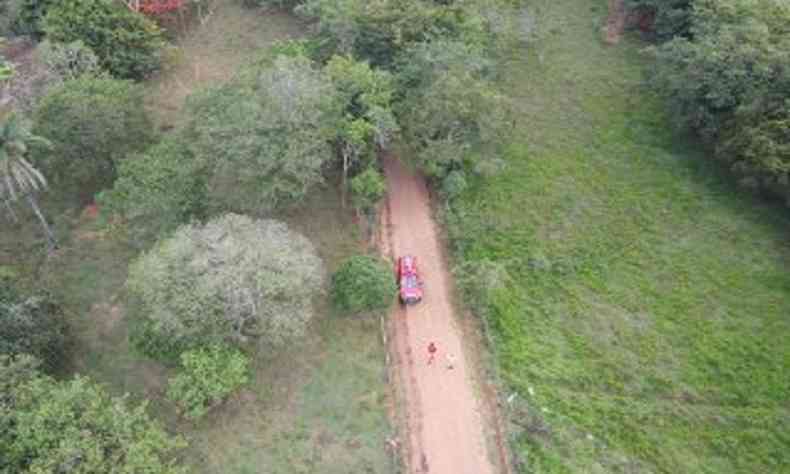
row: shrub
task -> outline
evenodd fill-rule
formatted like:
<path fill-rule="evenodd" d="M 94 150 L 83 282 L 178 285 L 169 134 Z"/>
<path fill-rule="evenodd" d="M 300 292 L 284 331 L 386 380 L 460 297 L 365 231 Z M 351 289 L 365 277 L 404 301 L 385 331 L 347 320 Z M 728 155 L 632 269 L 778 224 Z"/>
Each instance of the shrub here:
<path fill-rule="evenodd" d="M 67 340 L 67 326 L 58 305 L 48 295 L 38 295 L 21 298 L 11 290 L 5 290 L 0 303 L 0 354 L 11 355 L 25 353 L 33 355 L 43 361 L 45 367 L 52 372 L 62 366 Z"/>
<path fill-rule="evenodd" d="M 176 466 L 174 453 L 185 444 L 180 438 L 172 438 L 146 414 L 145 404 L 131 407 L 125 398 L 112 398 L 98 385 L 79 375 L 73 380 L 60 382 L 36 372 L 34 360 L 28 357 L 11 358 L 0 355 L 0 456 L 0 472 L 143 472 L 155 474 L 166 474 L 184 472 Z"/>
<path fill-rule="evenodd" d="M 371 166 L 351 180 L 351 187 L 354 204 L 359 210 L 367 214 L 374 214 L 376 207 L 387 191 L 385 179 L 376 168 Z"/>
<path fill-rule="evenodd" d="M 104 215 L 110 217 L 119 217 L 132 240 L 138 244 L 155 237 L 168 234 L 179 226 L 197 218 L 202 218 L 207 204 L 206 170 L 204 165 L 194 157 L 176 135 L 168 135 L 163 141 L 140 154 L 121 161 L 118 171 L 118 177 L 112 189 L 99 194 L 97 200 Z"/>
<path fill-rule="evenodd" d="M 147 354 L 163 358 L 171 358 L 190 348 L 217 342 L 226 342 L 239 345 L 253 342 L 263 348 L 275 348 L 303 333 L 307 323 L 313 315 L 312 298 L 323 289 L 323 264 L 310 241 L 280 222 L 271 220 L 254 220 L 244 216 L 230 214 L 212 220 L 204 225 L 194 224 L 179 228 L 172 237 L 159 243 L 130 266 L 128 287 L 138 309 L 134 340 L 137 346 Z"/>
<path fill-rule="evenodd" d="M 35 113 L 35 133 L 48 139 L 54 147 L 43 160 L 49 161 L 46 167 L 62 182 L 72 183 L 91 191 L 111 183 L 115 176 L 117 164 L 130 153 L 141 151 L 152 142 L 154 133 L 153 126 L 144 107 L 142 88 L 130 82 L 105 77 L 83 76 L 66 82 L 49 92 L 41 101 Z"/>
<path fill-rule="evenodd" d="M 730 127 L 715 150 L 718 157 L 730 163 L 732 169 L 739 178 L 742 185 L 771 193 L 785 199 L 786 203 L 790 207 L 790 97 L 785 98 L 768 96 L 739 108 Z"/>
<path fill-rule="evenodd" d="M 369 256 L 353 256 L 346 260 L 332 276 L 332 295 L 335 305 L 342 310 L 354 313 L 387 309 L 392 302 L 397 289 L 392 270 L 386 262 Z"/>
<path fill-rule="evenodd" d="M 38 45 L 37 52 L 37 59 L 46 71 L 49 81 L 59 84 L 78 77 L 84 74 L 98 74 L 101 70 L 98 59 L 94 52 L 81 41 L 76 41 L 69 43 L 55 43 L 45 40 Z"/>
<path fill-rule="evenodd" d="M 75 41 L 82 41 L 96 53 L 102 66 L 114 76 L 126 79 L 142 79 L 159 68 L 161 50 L 164 45 L 163 34 L 156 24 L 141 14 L 132 11 L 122 2 L 111 0 L 62 0 L 49 8 L 43 22 L 44 30 L 50 41 L 68 43 Z"/>
<path fill-rule="evenodd" d="M 468 185 L 464 172 L 459 170 L 453 170 L 442 180 L 441 191 L 445 198 L 451 200 L 461 195 Z"/>
<path fill-rule="evenodd" d="M 187 418 L 198 419 L 205 415 L 212 407 L 221 402 L 233 392 L 249 382 L 249 359 L 239 350 L 218 345 L 212 345 L 208 347 L 187 351 L 180 356 L 182 371 L 171 380 L 167 392 L 168 398 L 178 405 Z"/>
<path fill-rule="evenodd" d="M 16 12 L 16 17 L 8 20 L 13 21 L 12 26 L 14 32 L 23 35 L 31 35 L 38 39 L 44 34 L 42 22 L 49 8 L 56 4 L 58 0 L 6 0 L 6 4 L 10 6 L 14 5 L 10 10 Z"/>

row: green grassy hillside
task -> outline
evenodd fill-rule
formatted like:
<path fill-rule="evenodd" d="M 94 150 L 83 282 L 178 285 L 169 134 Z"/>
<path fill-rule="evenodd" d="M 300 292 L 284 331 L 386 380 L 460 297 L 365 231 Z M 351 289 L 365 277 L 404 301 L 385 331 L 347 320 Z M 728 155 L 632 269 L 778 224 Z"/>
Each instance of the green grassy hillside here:
<path fill-rule="evenodd" d="M 458 263 L 495 262 L 509 271 L 510 281 L 493 290 L 488 310 L 501 374 L 519 396 L 512 404 L 518 428 L 515 444 L 522 472 L 660 472 L 673 473 L 790 472 L 790 345 L 786 344 L 790 328 L 790 223 L 786 212 L 738 192 L 692 144 L 672 131 L 672 118 L 665 115 L 659 101 L 640 86 L 648 59 L 640 50 L 646 46 L 634 38 L 609 48 L 599 40 L 607 9 L 604 0 L 532 0 L 528 11 L 537 27 L 537 39 L 507 67 L 504 86 L 515 102 L 519 122 L 506 156 L 507 168 L 500 176 L 474 184 L 455 206 L 456 219 L 448 221 Z"/>

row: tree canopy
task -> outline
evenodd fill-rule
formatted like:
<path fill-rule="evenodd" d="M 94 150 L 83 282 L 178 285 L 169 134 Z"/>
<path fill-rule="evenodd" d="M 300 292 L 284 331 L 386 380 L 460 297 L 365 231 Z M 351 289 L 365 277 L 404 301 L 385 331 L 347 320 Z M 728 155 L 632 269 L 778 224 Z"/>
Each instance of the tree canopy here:
<path fill-rule="evenodd" d="M 272 220 L 256 220 L 236 214 L 228 214 L 203 224 L 181 226 L 173 235 L 142 255 L 130 266 L 128 288 L 137 305 L 138 331 L 135 341 L 147 353 L 162 357 L 172 357 L 194 346 L 216 342 L 226 342 L 238 345 L 255 345 L 264 349 L 273 349 L 301 335 L 313 314 L 312 298 L 322 290 L 324 278 L 323 264 L 310 241 L 280 222 Z"/>
<path fill-rule="evenodd" d="M 743 183 L 783 195 L 790 200 L 789 170 L 790 166 L 790 135 L 788 125 L 790 93 L 790 36 L 786 27 L 790 21 L 790 6 L 778 0 L 696 0 L 693 4 L 689 37 L 678 36 L 659 47 L 652 83 L 666 98 L 673 114 L 715 148 L 717 156 L 729 165 Z"/>
<path fill-rule="evenodd" d="M 370 256 L 358 255 L 345 260 L 338 270 L 332 275 L 332 294 L 335 304 L 339 309 L 354 313 L 365 311 L 382 310 L 387 309 L 393 301 L 396 293 L 395 279 L 391 268 L 386 262 Z"/>
<path fill-rule="evenodd" d="M 403 125 L 405 138 L 416 153 L 419 164 L 432 177 L 441 179 L 451 171 L 468 169 L 479 172 L 495 167 L 499 161 L 493 149 L 500 143 L 509 123 L 508 103 L 487 78 L 493 65 L 486 57 L 484 49 L 461 42 L 440 40 L 416 45 L 401 59 L 400 88 L 404 97 L 398 106 L 399 120 Z"/>
<path fill-rule="evenodd" d="M 93 192 L 113 182 L 118 164 L 130 154 L 140 152 L 152 143 L 154 138 L 153 125 L 145 109 L 142 89 L 133 82 L 98 76 L 83 75 L 64 82 L 50 91 L 41 101 L 35 113 L 35 133 L 48 139 L 53 145 L 52 149 L 38 158 L 38 162 L 46 163 L 47 167 L 60 183 L 76 186 L 83 191 Z"/>
<path fill-rule="evenodd" d="M 36 360 L 28 356 L 11 357 L 0 354 L 0 472 L 30 473 L 51 472 L 143 472 L 155 474 L 171 474 L 184 472 L 176 466 L 175 453 L 185 444 L 181 439 L 169 436 L 158 423 L 152 421 L 147 413 L 145 404 L 133 406 L 124 398 L 113 398 L 100 386 L 86 378 L 78 376 L 71 380 L 59 382 L 38 372 Z"/>
<path fill-rule="evenodd" d="M 197 159 L 211 166 L 209 184 L 213 192 L 211 204 L 222 209 L 241 211 L 267 209 L 302 198 L 312 186 L 322 182 L 322 166 L 333 159 L 333 151 L 329 143 L 335 138 L 337 124 L 340 118 L 340 109 L 334 85 L 306 57 L 281 55 L 266 63 L 248 68 L 237 80 L 227 85 L 211 89 L 191 98 L 188 105 L 188 114 L 191 119 L 186 131 L 186 142 Z"/>
<path fill-rule="evenodd" d="M 139 13 L 132 11 L 122 2 L 111 0 L 60 0 L 49 5 L 49 1 L 43 3 L 46 7 L 46 14 L 42 19 L 43 30 L 50 41 L 68 43 L 75 41 L 83 41 L 98 57 L 102 67 L 116 77 L 124 79 L 142 79 L 159 68 L 164 40 L 163 33 L 155 23 Z"/>
<path fill-rule="evenodd" d="M 117 179 L 112 189 L 99 193 L 98 202 L 105 215 L 120 219 L 120 226 L 134 243 L 140 244 L 171 232 L 181 225 L 193 219 L 204 217 L 209 193 L 207 187 L 207 165 L 197 160 L 177 135 L 170 135 L 142 153 L 120 162 Z"/>

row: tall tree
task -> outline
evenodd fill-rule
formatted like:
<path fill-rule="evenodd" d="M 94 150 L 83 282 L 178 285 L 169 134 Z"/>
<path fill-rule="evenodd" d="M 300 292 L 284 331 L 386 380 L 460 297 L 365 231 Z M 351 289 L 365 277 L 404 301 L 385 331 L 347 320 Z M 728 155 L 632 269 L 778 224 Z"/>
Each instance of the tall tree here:
<path fill-rule="evenodd" d="M 48 240 L 49 248 L 53 249 L 57 247 L 57 241 L 53 232 L 40 210 L 35 194 L 47 188 L 47 182 L 43 174 L 32 165 L 26 158 L 30 145 L 37 144 L 48 148 L 51 144 L 45 139 L 33 134 L 22 122 L 17 115 L 11 114 L 0 126 L 0 196 L 6 203 L 23 198 L 30 204 L 43 227 Z"/>
<path fill-rule="evenodd" d="M 198 94 L 190 98 L 188 109 L 191 119 L 186 128 L 186 143 L 195 158 L 209 166 L 209 189 L 213 192 L 209 204 L 222 210 L 257 211 L 299 201 L 313 185 L 323 182 L 322 168 L 333 156 L 331 142 L 336 138 L 340 115 L 335 87 L 308 58 L 279 56 L 267 63 L 257 64 L 243 71 L 237 81 Z"/>
<path fill-rule="evenodd" d="M 343 108 L 344 118 L 338 122 L 338 146 L 342 160 L 343 181 L 342 185 L 343 201 L 344 206 L 349 172 L 355 167 L 357 171 L 368 167 L 375 156 L 375 147 L 384 148 L 399 129 L 392 110 L 392 103 L 395 90 L 393 78 L 389 72 L 371 67 L 367 62 L 357 61 L 348 56 L 333 56 L 324 69 L 335 85 Z"/>

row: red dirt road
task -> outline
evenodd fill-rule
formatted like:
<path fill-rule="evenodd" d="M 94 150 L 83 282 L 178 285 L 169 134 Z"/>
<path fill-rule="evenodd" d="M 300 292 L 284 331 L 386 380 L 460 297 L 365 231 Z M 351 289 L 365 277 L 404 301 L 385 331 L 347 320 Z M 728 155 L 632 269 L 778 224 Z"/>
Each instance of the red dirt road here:
<path fill-rule="evenodd" d="M 483 405 L 475 390 L 473 380 L 473 366 L 464 355 L 463 332 L 454 316 L 450 298 L 451 280 L 446 268 L 435 223 L 432 218 L 425 181 L 412 173 L 394 157 L 385 159 L 385 170 L 389 193 L 383 219 L 382 251 L 392 257 L 407 254 L 415 255 L 425 284 L 424 301 L 418 305 L 393 309 L 390 320 L 391 350 L 402 415 L 403 455 L 407 473 L 456 474 L 494 474 L 494 468 L 488 456 L 484 431 Z M 438 349 L 434 363 L 429 366 L 427 346 L 433 341 Z M 454 369 L 448 369 L 448 355 L 454 359 Z"/>

